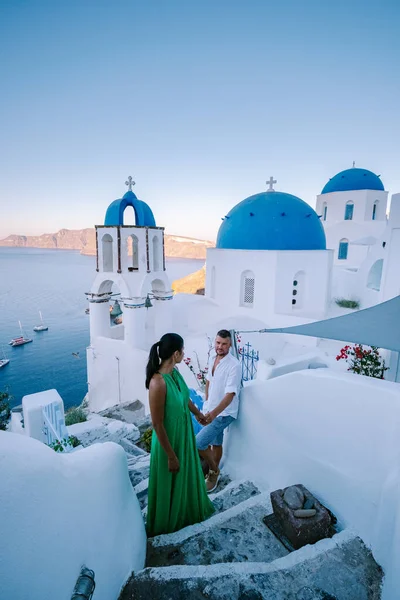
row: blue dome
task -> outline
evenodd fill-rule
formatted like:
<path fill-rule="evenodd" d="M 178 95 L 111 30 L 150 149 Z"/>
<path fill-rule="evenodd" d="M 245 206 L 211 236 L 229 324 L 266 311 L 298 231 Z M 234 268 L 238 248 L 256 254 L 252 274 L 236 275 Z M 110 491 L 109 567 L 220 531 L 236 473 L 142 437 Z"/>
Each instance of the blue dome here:
<path fill-rule="evenodd" d="M 329 180 L 322 190 L 321 194 L 336 192 L 359 190 L 375 190 L 384 191 L 384 186 L 379 176 L 368 170 L 354 167 L 339 173 Z"/>
<path fill-rule="evenodd" d="M 149 206 L 144 202 L 138 199 L 132 191 L 127 191 L 122 199 L 118 199 L 112 202 L 109 206 L 106 213 L 104 225 L 107 226 L 116 226 L 123 225 L 123 215 L 127 206 L 132 206 L 135 214 L 135 225 L 139 226 L 156 227 L 154 216 Z"/>
<path fill-rule="evenodd" d="M 298 197 L 285 193 L 273 191 L 266 191 L 252 196 L 242 201 L 233 208 L 224 219 L 218 232 L 216 248 L 223 249 L 266 250 L 326 250 L 326 241 L 324 229 L 316 212 L 307 204 Z"/>

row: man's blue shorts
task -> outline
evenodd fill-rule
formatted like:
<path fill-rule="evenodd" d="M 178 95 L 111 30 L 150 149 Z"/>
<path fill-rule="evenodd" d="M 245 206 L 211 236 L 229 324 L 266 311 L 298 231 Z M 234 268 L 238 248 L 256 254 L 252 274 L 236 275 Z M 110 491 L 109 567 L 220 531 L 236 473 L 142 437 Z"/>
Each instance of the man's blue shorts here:
<path fill-rule="evenodd" d="M 205 426 L 197 433 L 196 438 L 196 444 L 198 450 L 206 450 L 210 446 L 214 445 L 218 446 L 222 445 L 223 441 L 223 435 L 224 429 L 230 425 L 235 419 L 230 416 L 224 416 L 215 418 L 210 424 Z"/>

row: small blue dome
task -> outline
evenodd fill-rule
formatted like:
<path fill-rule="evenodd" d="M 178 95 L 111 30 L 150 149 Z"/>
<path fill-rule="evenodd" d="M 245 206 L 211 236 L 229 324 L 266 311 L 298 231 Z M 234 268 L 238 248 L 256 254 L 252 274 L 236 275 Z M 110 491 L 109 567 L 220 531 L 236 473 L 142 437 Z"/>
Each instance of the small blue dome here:
<path fill-rule="evenodd" d="M 107 226 L 116 226 L 123 225 L 123 215 L 127 206 L 132 206 L 135 214 L 135 225 L 139 226 L 156 227 L 154 216 L 149 206 L 144 202 L 138 199 L 132 191 L 127 191 L 123 197 L 112 202 L 109 206 L 106 213 L 104 225 Z"/>
<path fill-rule="evenodd" d="M 354 167 L 339 173 L 329 180 L 322 190 L 321 194 L 336 192 L 359 190 L 375 190 L 384 191 L 384 187 L 380 177 L 368 170 Z"/>
<path fill-rule="evenodd" d="M 326 241 L 324 229 L 317 214 L 309 205 L 299 198 L 290 194 L 273 191 L 266 191 L 252 196 L 242 201 L 233 208 L 224 219 L 218 232 L 216 248 L 223 249 L 266 250 L 326 250 Z"/>

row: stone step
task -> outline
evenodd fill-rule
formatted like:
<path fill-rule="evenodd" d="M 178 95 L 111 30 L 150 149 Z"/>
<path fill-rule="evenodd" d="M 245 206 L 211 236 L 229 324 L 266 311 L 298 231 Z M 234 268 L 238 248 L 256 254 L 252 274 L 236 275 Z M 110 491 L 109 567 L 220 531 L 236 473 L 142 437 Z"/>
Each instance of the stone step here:
<path fill-rule="evenodd" d="M 134 488 L 140 483 L 144 480 L 148 479 L 149 475 L 150 467 L 150 454 L 144 454 L 146 455 L 132 456 L 127 458 L 129 475 L 132 485 Z"/>
<path fill-rule="evenodd" d="M 350 531 L 344 530 L 330 539 L 326 539 L 269 562 L 236 562 L 205 565 L 179 565 L 167 567 L 147 568 L 132 576 L 123 590 L 119 600 L 187 600 L 271 600 L 379 600 L 381 595 L 382 571 L 363 542 Z"/>
<path fill-rule="evenodd" d="M 236 497 L 225 490 L 219 494 L 215 501 L 220 500 L 220 512 L 203 522 L 185 528 L 175 533 L 157 536 L 148 540 L 147 557 L 146 566 L 197 565 L 208 565 L 217 563 L 238 562 L 269 562 L 275 559 L 287 555 L 288 551 L 265 524 L 262 519 L 272 512 L 269 494 L 257 494 L 258 490 L 253 486 L 250 490 L 250 497 L 231 507 L 223 510 L 225 503 L 229 504 Z M 238 490 L 234 486 L 230 492 L 237 491 L 237 496 L 245 498 L 251 485 L 248 481 L 247 486 L 243 483 Z M 251 496 L 254 491 L 255 495 Z"/>

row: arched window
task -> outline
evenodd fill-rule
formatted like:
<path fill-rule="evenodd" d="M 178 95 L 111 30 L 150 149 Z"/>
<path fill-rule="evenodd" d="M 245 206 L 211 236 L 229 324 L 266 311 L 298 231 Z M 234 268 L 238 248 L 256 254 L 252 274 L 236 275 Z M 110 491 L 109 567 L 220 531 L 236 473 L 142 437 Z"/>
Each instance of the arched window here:
<path fill-rule="evenodd" d="M 383 259 L 378 259 L 371 267 L 368 276 L 367 283 L 367 287 L 376 291 L 380 290 L 382 276 L 383 266 Z"/>
<path fill-rule="evenodd" d="M 215 299 L 216 295 L 216 271 L 215 266 L 213 266 L 211 271 L 210 292 L 210 297 L 214 299 Z"/>
<path fill-rule="evenodd" d="M 103 269 L 104 272 L 113 272 L 113 237 L 109 234 L 105 234 L 102 238 L 102 247 Z"/>
<path fill-rule="evenodd" d="M 255 280 L 254 273 L 251 271 L 244 271 L 241 276 L 241 294 L 240 296 L 241 300 L 240 302 L 241 306 L 252 307 L 254 302 Z"/>
<path fill-rule="evenodd" d="M 327 205 L 325 202 L 323 205 L 323 221 L 326 221 L 327 219 Z"/>
<path fill-rule="evenodd" d="M 159 240 L 157 236 L 154 236 L 152 241 L 153 255 L 153 271 L 160 271 L 161 269 L 160 252 L 160 244 Z"/>
<path fill-rule="evenodd" d="M 139 266 L 138 238 L 133 234 L 127 238 L 127 253 L 130 260 L 128 258 L 128 270 L 138 270 Z"/>
<path fill-rule="evenodd" d="M 354 206 L 353 202 L 349 201 L 351 202 L 347 202 L 345 209 L 345 214 L 344 219 L 347 220 L 352 220 L 353 218 Z"/>
<path fill-rule="evenodd" d="M 346 260 L 348 255 L 348 247 L 349 243 L 347 239 L 343 239 L 339 241 L 338 255 L 338 259 L 341 260 Z"/>
<path fill-rule="evenodd" d="M 378 203 L 378 201 L 375 201 L 373 206 L 372 213 L 372 220 L 376 220 L 376 215 Z"/>
<path fill-rule="evenodd" d="M 299 309 L 303 308 L 304 301 L 305 287 L 305 271 L 300 271 L 295 274 L 293 279 L 292 286 L 292 301 L 291 299 L 293 309 Z"/>

